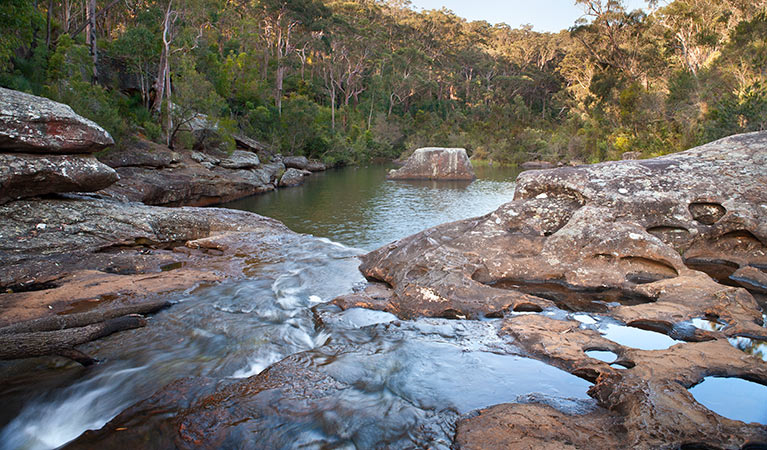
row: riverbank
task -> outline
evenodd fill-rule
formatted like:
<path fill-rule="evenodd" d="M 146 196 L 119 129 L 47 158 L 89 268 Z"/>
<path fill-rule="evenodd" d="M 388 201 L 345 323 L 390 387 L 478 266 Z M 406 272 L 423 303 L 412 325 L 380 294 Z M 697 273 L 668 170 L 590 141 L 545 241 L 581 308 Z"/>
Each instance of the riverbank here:
<path fill-rule="evenodd" d="M 285 157 L 271 153 L 262 144 L 244 137 L 237 139 L 238 147 L 234 152 L 224 152 L 214 147 L 203 147 L 195 151 L 187 150 L 173 151 L 164 146 L 137 137 L 131 141 L 98 156 L 99 160 L 114 169 L 119 175 L 119 181 L 98 192 L 103 196 L 124 202 L 137 202 L 157 206 L 208 206 L 232 201 L 281 188 L 290 187 L 302 184 L 306 176 L 326 170 L 326 165 L 316 161 L 311 161 L 304 157 Z"/>
<path fill-rule="evenodd" d="M 274 173 L 298 171 L 283 164 L 261 164 L 255 152 L 238 151 L 206 166 L 193 160 L 194 154 L 184 157 L 147 142 L 140 142 L 129 151 L 109 152 L 103 159 L 118 168 L 107 167 L 92 155 L 114 143 L 108 133 L 95 124 L 75 114 L 68 106 L 35 96 L 0 88 L 0 100 L 5 106 L 0 115 L 0 157 L 4 163 L 0 171 L 0 251 L 3 268 L 0 279 L 0 360 L 58 354 L 90 365 L 94 361 L 74 347 L 116 332 L 146 325 L 146 320 L 133 314 L 148 314 L 166 305 L 162 295 L 228 279 L 243 277 L 250 263 L 248 258 L 263 242 L 294 234 L 279 222 L 250 213 L 210 208 L 162 208 L 138 203 L 202 203 L 250 193 L 239 180 L 226 174 L 248 173 L 254 177 L 271 167 Z M 285 158 L 287 165 L 309 165 L 308 161 Z M 202 170 L 225 173 L 200 176 Z"/>

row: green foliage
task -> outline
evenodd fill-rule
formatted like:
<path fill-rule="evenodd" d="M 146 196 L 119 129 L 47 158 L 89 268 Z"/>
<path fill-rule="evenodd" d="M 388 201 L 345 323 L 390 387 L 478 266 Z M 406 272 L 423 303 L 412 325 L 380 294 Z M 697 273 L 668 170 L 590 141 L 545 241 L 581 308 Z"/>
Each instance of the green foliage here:
<path fill-rule="evenodd" d="M 82 35 L 70 36 L 75 19 L 65 27 L 63 9 L 56 3 L 52 12 L 50 47 L 47 41 L 46 2 L 7 0 L 0 10 L 0 85 L 40 94 L 71 104 L 76 111 L 100 123 L 118 139 L 135 132 L 183 148 L 213 146 L 227 151 L 235 148 L 231 135 L 238 131 L 269 144 L 277 151 L 321 159 L 334 165 L 405 155 L 422 146 L 464 147 L 477 159 L 513 164 L 532 159 L 594 161 L 620 158 L 625 151 L 639 151 L 648 156 L 681 150 L 714 138 L 767 128 L 767 14 L 760 5 L 738 0 L 674 0 L 651 14 L 627 10 L 620 0 L 578 0 L 588 13 L 571 30 L 551 34 L 463 20 L 446 10 L 417 12 L 408 8 L 408 2 L 329 0 L 265 0 L 249 2 L 194 0 L 172 3 L 167 23 L 168 1 L 117 2 L 97 30 L 100 84 L 93 84 L 93 61 Z M 157 71 L 168 63 L 171 93 L 164 92 L 163 102 L 154 101 L 164 80 Z M 81 18 L 83 3 L 74 2 L 72 15 Z M 167 56 L 162 37 L 168 40 Z"/>
<path fill-rule="evenodd" d="M 33 3 L 28 0 L 4 0 L 2 6 L 0 6 L 0 30 L 3 30 L 0 36 L 0 70 L 7 69 L 11 66 L 11 61 L 16 51 L 21 47 L 28 47 L 32 42 L 35 28 L 39 28 L 42 20 L 40 13 L 34 9 Z"/>

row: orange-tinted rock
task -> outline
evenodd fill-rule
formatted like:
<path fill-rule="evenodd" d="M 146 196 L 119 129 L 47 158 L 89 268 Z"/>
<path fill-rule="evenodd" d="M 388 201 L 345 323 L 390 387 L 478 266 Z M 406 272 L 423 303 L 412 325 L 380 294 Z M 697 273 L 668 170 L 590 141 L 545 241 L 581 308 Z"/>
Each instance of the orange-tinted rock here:
<path fill-rule="evenodd" d="M 59 154 L 79 154 L 96 152 L 115 143 L 109 133 L 95 123 L 76 114 L 69 106 L 41 97 L 7 89 L 0 88 L 0 150 L 17 152 Z"/>
<path fill-rule="evenodd" d="M 0 276 L 0 325 L 61 313 L 76 312 L 121 303 L 155 299 L 157 294 L 183 290 L 229 278 L 244 277 L 251 263 L 248 255 L 258 253 L 260 248 L 278 236 L 293 235 L 288 229 L 277 221 L 246 212 L 208 208 L 160 208 L 137 204 L 79 198 L 65 200 L 19 200 L 0 206 L 0 214 L 4 219 L 0 223 L 0 258 L 3 262 L 3 270 Z"/>

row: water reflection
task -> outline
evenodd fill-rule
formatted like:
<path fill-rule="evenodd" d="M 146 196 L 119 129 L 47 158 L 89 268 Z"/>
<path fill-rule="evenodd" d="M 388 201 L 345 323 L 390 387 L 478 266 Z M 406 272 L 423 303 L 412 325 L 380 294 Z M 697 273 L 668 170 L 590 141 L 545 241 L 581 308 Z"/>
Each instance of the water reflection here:
<path fill-rule="evenodd" d="M 483 215 L 512 200 L 514 189 L 513 182 L 519 172 L 512 168 L 478 168 L 479 179 L 473 182 L 401 181 L 386 181 L 385 177 L 390 166 L 371 166 L 362 168 L 349 168 L 314 174 L 300 187 L 283 189 L 230 203 L 223 206 L 253 212 L 280 220 L 295 231 L 325 237 L 343 244 L 367 250 L 374 249 L 427 228 L 451 221 Z"/>
<path fill-rule="evenodd" d="M 739 420 L 747 423 L 752 422 L 767 424 L 767 386 L 738 378 L 707 377 L 699 384 L 691 388 L 690 392 L 697 401 L 709 409 L 722 416 L 735 420 Z"/>
<path fill-rule="evenodd" d="M 767 362 L 767 341 L 747 338 L 739 336 L 727 339 L 733 346 L 745 352 L 763 360 Z"/>

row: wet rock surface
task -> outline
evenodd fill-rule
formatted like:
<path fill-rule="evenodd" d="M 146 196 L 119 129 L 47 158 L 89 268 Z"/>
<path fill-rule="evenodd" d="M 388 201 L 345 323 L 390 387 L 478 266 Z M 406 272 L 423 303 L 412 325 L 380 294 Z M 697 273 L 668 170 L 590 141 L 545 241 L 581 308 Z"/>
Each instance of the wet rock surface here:
<path fill-rule="evenodd" d="M 0 153 L 0 204 L 17 199 L 55 193 L 72 192 L 91 192 L 106 188 L 118 180 L 118 175 L 113 169 L 101 163 L 94 156 L 76 155 L 42 155 L 18 153 L 14 154 L 6 154 Z"/>
<path fill-rule="evenodd" d="M 286 448 L 298 446 L 354 446 L 358 448 L 450 448 L 459 415 L 499 401 L 544 402 L 557 411 L 584 413 L 600 410 L 585 394 L 588 383 L 539 361 L 520 356 L 507 339 L 498 336 L 498 323 L 465 323 L 429 319 L 405 323 L 360 310 L 339 314 L 331 308 L 320 306 L 315 312 L 317 318 L 335 338 L 316 349 L 288 357 L 255 376 L 243 380 L 219 382 L 213 393 L 180 392 L 174 384 L 159 391 L 154 397 L 121 414 L 99 431 L 87 433 L 72 444 L 71 448 L 116 448 L 123 440 L 138 441 L 158 429 L 166 430 L 159 439 L 179 448 L 217 448 L 240 445 L 255 448 Z M 209 381 L 201 379 L 188 382 L 202 390 L 208 389 Z M 154 412 L 172 410 L 174 404 L 182 405 L 177 414 L 158 414 Z M 481 386 L 475 385 L 478 377 L 486 382 Z M 161 399 L 170 399 L 166 405 L 158 404 Z M 531 386 L 538 392 L 528 396 Z M 149 448 L 161 448 L 149 442 Z"/>
<path fill-rule="evenodd" d="M 544 409 L 517 405 L 497 406 L 459 423 L 457 442 L 472 449 L 508 445 L 512 448 L 613 448 L 627 442 L 634 448 L 677 448 L 696 445 L 708 448 L 734 448 L 767 443 L 767 426 L 740 422 L 717 415 L 694 400 L 688 389 L 710 376 L 745 378 L 767 386 L 767 367 L 762 359 L 734 348 L 728 340 L 750 337 L 763 341 L 767 336 L 762 312 L 765 305 L 763 270 L 767 261 L 767 170 L 767 132 L 735 136 L 667 157 L 523 173 L 518 179 L 514 201 L 483 217 L 442 225 L 391 244 L 364 256 L 361 271 L 373 283 L 363 290 L 334 300 L 342 308 L 365 307 L 391 312 L 404 319 L 422 316 L 457 318 L 506 317 L 503 328 L 526 353 L 595 383 L 588 393 L 608 412 L 595 417 L 551 415 Z M 679 341 L 667 349 L 643 350 L 623 346 L 583 324 L 535 314 L 553 309 L 602 315 L 630 327 L 663 333 Z M 617 366 L 590 357 L 584 352 L 595 350 L 615 353 Z M 707 330 L 693 328 L 690 323 L 701 318 L 724 324 Z M 559 435 L 548 431 L 547 420 L 571 430 Z M 541 413 L 542 426 L 519 435 Z M 594 440 L 589 437 L 601 429 L 611 429 L 611 435 Z"/>
<path fill-rule="evenodd" d="M 112 137 L 105 130 L 94 123 L 76 114 L 69 106 L 44 98 L 0 87 L 0 150 L 17 152 L 57 154 L 92 153 L 114 144 Z"/>
<path fill-rule="evenodd" d="M 411 180 L 425 179 L 430 180 L 463 180 L 470 181 L 476 178 L 474 171 L 465 149 L 457 148 L 424 148 L 416 150 L 400 169 L 391 171 L 387 177 L 388 179 Z"/>
<path fill-rule="evenodd" d="M 87 310 L 107 305 L 145 301 L 159 293 L 180 290 L 233 277 L 242 277 L 248 253 L 256 251 L 265 239 L 276 239 L 292 233 L 279 222 L 250 213 L 216 209 L 180 208 L 172 209 L 79 197 L 57 200 L 20 200 L 0 206 L 0 216 L 5 217 L 0 226 L 0 258 L 5 263 L 0 279 L 0 285 L 5 293 L 0 294 L 0 321 L 2 325 L 69 311 Z"/>

